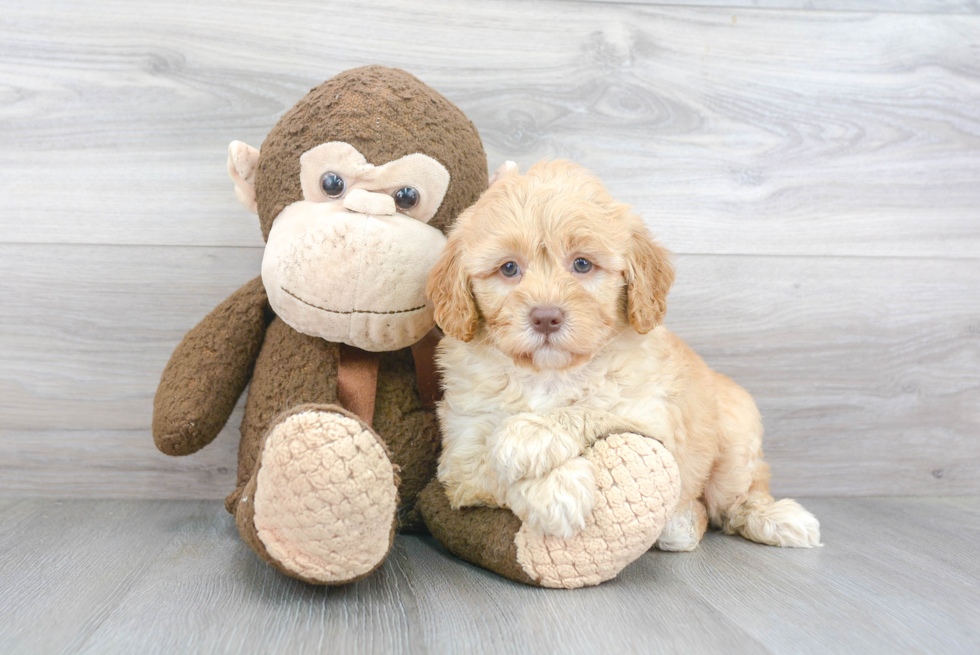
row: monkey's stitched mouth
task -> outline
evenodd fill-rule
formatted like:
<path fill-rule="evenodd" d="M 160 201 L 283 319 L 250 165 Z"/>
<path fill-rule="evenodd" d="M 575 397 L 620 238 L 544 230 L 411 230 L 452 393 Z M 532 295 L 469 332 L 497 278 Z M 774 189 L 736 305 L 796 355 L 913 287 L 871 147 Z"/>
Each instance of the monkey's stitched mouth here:
<path fill-rule="evenodd" d="M 420 310 L 426 308 L 426 303 L 413 308 L 399 310 L 382 311 L 364 310 L 336 310 L 325 308 L 309 302 L 300 297 L 286 288 L 281 286 L 281 290 L 302 303 L 313 308 L 326 312 L 342 315 L 361 314 L 387 315 L 408 313 Z"/>

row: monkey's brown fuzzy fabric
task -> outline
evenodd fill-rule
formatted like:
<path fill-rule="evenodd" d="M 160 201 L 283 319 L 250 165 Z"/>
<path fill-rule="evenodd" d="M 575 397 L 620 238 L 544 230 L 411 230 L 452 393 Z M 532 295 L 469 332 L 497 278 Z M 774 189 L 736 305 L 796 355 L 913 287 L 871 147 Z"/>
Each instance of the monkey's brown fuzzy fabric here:
<path fill-rule="evenodd" d="M 380 165 L 413 153 L 423 153 L 439 161 L 450 172 L 451 184 L 438 211 L 428 224 L 444 231 L 462 210 L 471 205 L 487 186 L 488 174 L 485 157 L 474 157 L 474 153 L 483 151 L 482 143 L 475 127 L 454 104 L 405 71 L 378 66 L 367 66 L 346 71 L 316 87 L 284 115 L 269 134 L 261 148 L 255 184 L 263 193 L 257 196 L 258 210 L 264 237 L 268 238 L 273 219 L 288 205 L 302 197 L 300 181 L 300 154 L 319 144 L 334 141 L 347 142 L 362 153 L 370 164 Z"/>
<path fill-rule="evenodd" d="M 252 368 L 263 342 L 267 321 L 272 317 L 261 278 L 256 278 L 246 284 L 218 306 L 185 336 L 174 352 L 163 373 L 154 401 L 152 431 L 157 448 L 168 455 L 187 455 L 195 452 L 212 441 L 225 424 L 252 373 Z"/>
<path fill-rule="evenodd" d="M 432 480 L 419 496 L 417 504 L 432 535 L 453 554 L 467 561 L 519 582 L 537 586 L 538 582 L 530 577 L 519 563 L 515 538 L 522 525 L 520 520 L 510 510 L 498 508 L 476 507 L 453 509 L 444 488 L 437 480 Z"/>
<path fill-rule="evenodd" d="M 234 502 L 251 477 L 266 434 L 273 424 L 274 418 L 299 404 L 337 404 L 337 380 L 338 344 L 301 334 L 276 317 L 268 327 L 264 343 L 256 361 L 246 401 L 245 411 L 241 426 L 241 441 L 239 449 L 238 480 L 235 490 L 226 501 L 226 507 L 234 514 Z"/>

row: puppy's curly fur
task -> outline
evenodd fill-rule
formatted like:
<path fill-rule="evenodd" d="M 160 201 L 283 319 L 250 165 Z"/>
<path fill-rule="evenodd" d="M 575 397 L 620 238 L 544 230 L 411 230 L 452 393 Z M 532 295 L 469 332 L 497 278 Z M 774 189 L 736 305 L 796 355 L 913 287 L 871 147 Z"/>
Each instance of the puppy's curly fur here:
<path fill-rule="evenodd" d="M 695 549 L 709 522 L 728 532 L 770 545 L 808 547 L 820 544 L 818 521 L 793 500 L 774 501 L 768 490 L 769 471 L 763 459 L 761 418 L 751 396 L 727 377 L 714 372 L 678 338 L 661 325 L 674 275 L 669 253 L 652 239 L 646 227 L 628 206 L 614 201 L 596 177 L 577 165 L 558 161 L 537 164 L 524 175 L 508 170 L 456 222 L 444 254 L 430 275 L 428 289 L 437 321 L 446 333 L 437 358 L 444 375 L 445 396 L 439 409 L 445 443 L 437 472 L 455 507 L 479 505 L 508 507 L 533 529 L 567 537 L 582 527 L 593 506 L 594 470 L 581 453 L 594 440 L 614 432 L 635 432 L 661 440 L 678 461 L 682 484 L 680 503 L 657 544 L 666 551 Z"/>

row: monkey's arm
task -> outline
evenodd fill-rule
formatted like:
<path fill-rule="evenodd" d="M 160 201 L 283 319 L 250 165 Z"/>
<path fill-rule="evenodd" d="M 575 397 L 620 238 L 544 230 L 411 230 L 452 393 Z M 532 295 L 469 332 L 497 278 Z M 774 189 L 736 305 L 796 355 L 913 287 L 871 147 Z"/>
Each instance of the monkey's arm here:
<path fill-rule="evenodd" d="M 268 321 L 268 300 L 260 276 L 247 283 L 219 305 L 188 333 L 176 348 L 163 372 L 154 402 L 152 429 L 155 443 L 159 450 L 170 455 L 186 455 L 197 451 L 212 441 L 224 425 L 251 376 L 253 366 L 262 345 Z"/>

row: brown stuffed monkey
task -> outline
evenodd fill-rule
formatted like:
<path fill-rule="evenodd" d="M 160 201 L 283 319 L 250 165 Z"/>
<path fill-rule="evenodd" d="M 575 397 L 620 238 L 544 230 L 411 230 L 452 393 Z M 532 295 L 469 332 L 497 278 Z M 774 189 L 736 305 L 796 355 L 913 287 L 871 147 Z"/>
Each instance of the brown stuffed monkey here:
<path fill-rule="evenodd" d="M 313 89 L 281 118 L 258 150 L 238 141 L 230 144 L 228 166 L 240 202 L 258 215 L 266 243 L 261 276 L 244 285 L 202 320 L 177 347 L 162 376 L 154 403 L 153 432 L 158 449 L 170 455 L 188 455 L 207 445 L 223 427 L 241 393 L 250 383 L 241 430 L 237 489 L 227 497 L 226 508 L 235 515 L 242 537 L 261 557 L 286 574 L 314 583 L 338 584 L 362 578 L 380 565 L 389 551 L 396 528 L 422 528 L 420 516 L 413 510 L 417 494 L 433 475 L 440 440 L 433 408 L 438 390 L 432 356 L 436 340 L 432 309 L 425 297 L 426 276 L 444 247 L 446 227 L 487 188 L 486 156 L 476 129 L 457 107 L 420 81 L 401 70 L 373 66 L 346 71 Z"/>

